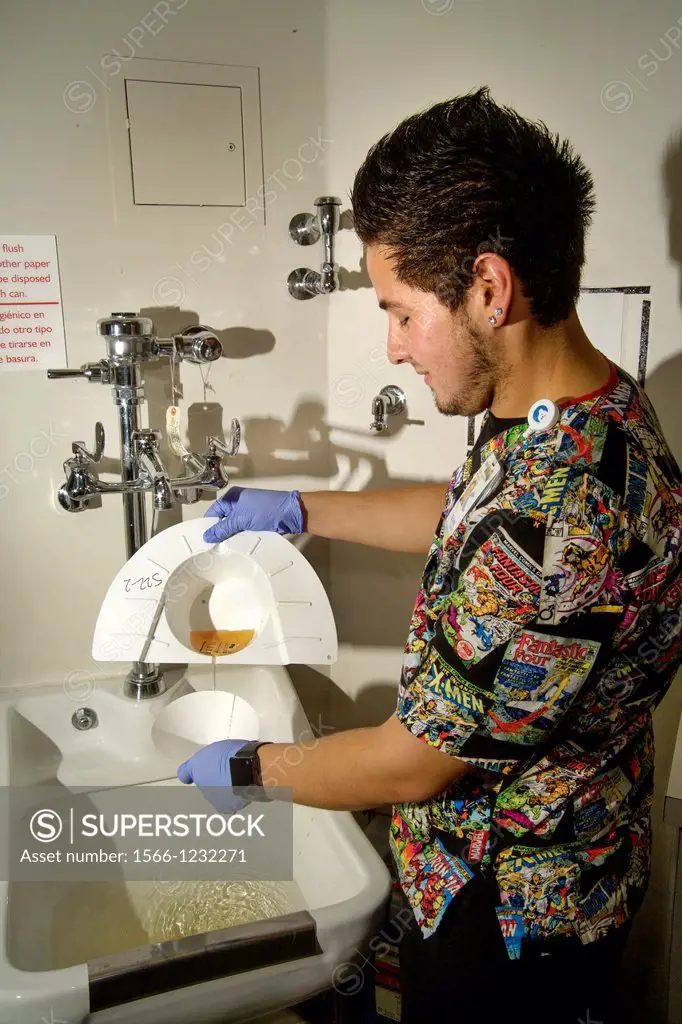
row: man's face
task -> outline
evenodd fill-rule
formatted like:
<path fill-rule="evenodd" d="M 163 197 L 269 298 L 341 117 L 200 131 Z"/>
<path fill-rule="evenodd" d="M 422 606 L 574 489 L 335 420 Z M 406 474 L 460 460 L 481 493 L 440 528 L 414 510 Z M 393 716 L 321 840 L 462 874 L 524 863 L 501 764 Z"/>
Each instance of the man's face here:
<path fill-rule="evenodd" d="M 367 268 L 381 307 L 387 310 L 389 321 L 387 349 L 390 361 L 395 364 L 407 362 L 420 374 L 431 389 L 437 409 L 447 415 L 473 415 L 481 412 L 491 404 L 496 381 L 500 379 L 500 365 L 499 356 L 486 335 L 477 329 L 467 312 L 467 303 L 455 313 L 445 306 L 435 294 L 421 291 L 398 280 L 386 248 L 370 245 L 367 249 Z"/>

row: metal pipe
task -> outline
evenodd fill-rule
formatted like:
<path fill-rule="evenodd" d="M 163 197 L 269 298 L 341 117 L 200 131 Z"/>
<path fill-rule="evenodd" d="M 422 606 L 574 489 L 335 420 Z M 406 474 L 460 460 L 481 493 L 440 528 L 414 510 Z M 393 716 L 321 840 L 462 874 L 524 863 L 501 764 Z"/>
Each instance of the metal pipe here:
<path fill-rule="evenodd" d="M 114 389 L 115 401 L 119 408 L 119 420 L 121 451 L 121 480 L 125 483 L 133 482 L 139 475 L 139 468 L 133 438 L 134 432 L 140 429 L 139 407 L 141 402 L 141 369 L 139 363 L 122 363 L 115 367 Z M 139 491 L 123 492 L 124 528 L 127 559 L 131 558 L 144 544 L 147 538 L 145 494 Z M 142 661 L 133 663 L 124 683 L 124 694 L 138 700 L 148 698 L 164 691 L 165 685 L 159 666 Z"/>
<path fill-rule="evenodd" d="M 140 428 L 139 411 L 139 400 L 132 393 L 139 385 L 139 366 L 123 365 L 116 368 L 116 380 L 115 384 L 116 402 L 119 407 L 119 419 L 121 450 L 121 478 L 124 483 L 133 481 L 138 475 L 138 467 L 133 441 L 133 433 Z M 123 494 L 124 525 L 126 548 L 126 555 L 128 559 L 146 542 L 146 514 L 144 493 L 134 491 Z"/>

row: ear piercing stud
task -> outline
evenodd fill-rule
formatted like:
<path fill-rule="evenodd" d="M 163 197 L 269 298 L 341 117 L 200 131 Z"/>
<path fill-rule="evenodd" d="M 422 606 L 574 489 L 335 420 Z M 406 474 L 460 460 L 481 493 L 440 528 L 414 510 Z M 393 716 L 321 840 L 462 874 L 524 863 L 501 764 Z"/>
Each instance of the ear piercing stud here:
<path fill-rule="evenodd" d="M 500 306 L 495 309 L 495 316 L 488 317 L 488 322 L 493 325 L 497 324 L 497 316 L 501 316 L 503 314 L 503 310 Z"/>

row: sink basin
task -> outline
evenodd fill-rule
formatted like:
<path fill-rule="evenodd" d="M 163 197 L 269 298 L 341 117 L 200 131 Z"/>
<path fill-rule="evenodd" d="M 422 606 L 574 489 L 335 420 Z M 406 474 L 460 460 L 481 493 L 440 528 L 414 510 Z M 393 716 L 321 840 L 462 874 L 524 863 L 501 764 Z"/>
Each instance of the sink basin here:
<path fill-rule="evenodd" d="M 81 1024 L 178 1024 L 241 1021 L 292 1005 L 331 986 L 336 967 L 353 959 L 384 922 L 391 880 L 384 864 L 350 813 L 294 806 L 294 879 L 282 882 L 160 882 L 138 881 L 74 882 L 0 882 L 0 1021 L 4 1024 Z M 97 715 L 97 726 L 81 732 L 71 722 L 77 703 L 58 685 L 5 692 L 0 701 L 0 786 L 84 788 L 95 795 L 112 787 L 177 785 L 175 761 L 154 743 L 154 722 L 170 702 L 195 690 L 213 689 L 214 674 L 202 666 L 191 666 L 167 694 L 139 704 L 122 696 L 122 679 L 101 683 L 82 704 Z M 312 741 L 312 732 L 284 666 L 221 665 L 216 669 L 215 686 L 244 699 L 258 713 L 259 738 L 281 742 Z"/>

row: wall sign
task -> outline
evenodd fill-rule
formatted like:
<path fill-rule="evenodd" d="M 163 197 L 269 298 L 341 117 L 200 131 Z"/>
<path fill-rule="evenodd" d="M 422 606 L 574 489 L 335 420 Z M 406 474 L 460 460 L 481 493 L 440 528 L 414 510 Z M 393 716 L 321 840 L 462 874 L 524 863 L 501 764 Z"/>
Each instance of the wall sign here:
<path fill-rule="evenodd" d="M 56 242 L 55 235 L 0 235 L 0 371 L 25 370 L 44 370 L 51 367 L 67 365 Z"/>

